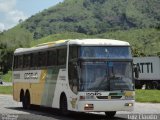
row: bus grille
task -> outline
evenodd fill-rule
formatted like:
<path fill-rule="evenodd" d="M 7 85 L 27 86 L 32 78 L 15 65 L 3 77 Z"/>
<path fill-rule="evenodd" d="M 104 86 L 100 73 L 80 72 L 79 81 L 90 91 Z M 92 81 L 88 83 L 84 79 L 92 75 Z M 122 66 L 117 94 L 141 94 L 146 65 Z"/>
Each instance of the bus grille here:
<path fill-rule="evenodd" d="M 98 100 L 99 99 L 119 99 L 123 97 L 121 96 L 96 96 Z"/>

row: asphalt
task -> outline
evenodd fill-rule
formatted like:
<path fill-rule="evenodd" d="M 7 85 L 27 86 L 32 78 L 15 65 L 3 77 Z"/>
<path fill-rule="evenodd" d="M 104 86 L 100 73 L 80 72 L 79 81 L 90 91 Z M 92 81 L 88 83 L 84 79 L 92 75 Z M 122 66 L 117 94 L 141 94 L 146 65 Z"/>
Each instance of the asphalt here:
<path fill-rule="evenodd" d="M 13 99 L 11 95 L 0 95 L 0 120 L 5 120 L 5 118 L 10 117 L 15 119 L 16 120 L 76 120 L 107 120 L 105 117 L 104 113 L 93 113 L 89 114 L 79 113 L 73 113 L 69 116 L 62 116 L 59 111 L 50 109 L 42 108 L 36 108 L 29 110 L 25 110 L 22 108 L 22 104 L 19 102 L 13 101 Z M 117 113 L 114 119 L 117 120 L 126 120 L 131 119 L 142 120 L 146 120 L 145 116 L 148 116 L 154 120 L 159 120 L 160 118 L 160 105 L 159 103 L 153 104 L 155 103 L 135 103 L 135 107 L 134 111 L 130 112 L 117 112 Z"/>

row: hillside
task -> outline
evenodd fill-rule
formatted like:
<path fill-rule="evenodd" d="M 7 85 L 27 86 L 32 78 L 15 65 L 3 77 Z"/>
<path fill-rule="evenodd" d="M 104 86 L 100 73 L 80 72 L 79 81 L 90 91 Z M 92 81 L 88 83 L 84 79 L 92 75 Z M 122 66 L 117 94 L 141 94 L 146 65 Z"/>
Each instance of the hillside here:
<path fill-rule="evenodd" d="M 67 32 L 75 32 L 87 34 L 91 35 L 96 34 L 104 33 L 110 31 L 123 30 L 127 30 L 133 28 L 151 28 L 160 26 L 160 1 L 158 0 L 65 0 L 65 1 L 57 5 L 43 11 L 42 12 L 35 15 L 30 18 L 25 22 L 22 25 L 22 27 L 30 31 L 34 35 L 34 39 L 38 39 L 49 35 L 52 34 Z"/>
<path fill-rule="evenodd" d="M 160 7 L 160 0 L 64 0 L 64 2 L 58 4 L 32 16 L 25 21 L 22 22 L 13 28 L 9 30 L 0 33 L 0 68 L 4 73 L 11 69 L 11 65 L 13 56 L 13 52 L 16 48 L 33 46 L 40 43 L 62 39 L 88 38 L 109 38 L 129 41 L 131 44 L 135 55 L 150 55 L 160 54 Z"/>

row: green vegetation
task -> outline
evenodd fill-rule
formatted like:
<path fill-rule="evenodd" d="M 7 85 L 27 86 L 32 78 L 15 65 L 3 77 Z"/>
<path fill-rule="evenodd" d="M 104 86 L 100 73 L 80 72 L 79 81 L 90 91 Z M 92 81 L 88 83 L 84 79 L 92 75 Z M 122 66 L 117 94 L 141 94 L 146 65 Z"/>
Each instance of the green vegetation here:
<path fill-rule="evenodd" d="M 0 94 L 12 94 L 12 88 L 13 90 L 12 86 L 0 86 Z"/>
<path fill-rule="evenodd" d="M 6 74 L 2 75 L 2 78 L 3 82 L 12 82 L 12 71 L 8 71 Z"/>
<path fill-rule="evenodd" d="M 136 102 L 145 102 L 156 103 L 160 103 L 160 91 L 158 90 L 136 90 Z"/>
<path fill-rule="evenodd" d="M 14 27 L 13 29 L 0 33 L 0 67 L 3 73 L 7 73 L 8 70 L 11 69 L 13 56 L 13 53 L 16 48 L 23 47 L 28 47 L 30 46 L 30 42 L 32 39 L 32 34 L 30 32 L 25 29 L 24 29 L 19 26 Z"/>
<path fill-rule="evenodd" d="M 59 4 L 58 5 L 45 10 L 33 16 L 21 25 L 24 28 L 28 30 L 32 33 L 33 33 L 33 37 L 34 39 L 38 39 L 47 36 L 51 34 L 54 34 L 66 32 L 75 32 L 93 35 L 95 34 L 99 34 L 104 33 L 109 31 L 124 30 L 128 30 L 132 28 L 137 28 L 135 29 L 143 28 L 160 27 L 160 23 L 159 19 L 160 17 L 159 0 L 144 0 L 138 1 L 140 0 L 65 0 L 65 1 Z"/>
<path fill-rule="evenodd" d="M 93 38 L 109 38 L 122 40 L 129 41 L 132 45 L 134 56 L 155 55 L 160 55 L 160 18 L 160 10 L 159 8 L 160 4 L 159 0 L 104 0 L 64 0 L 64 2 L 59 3 L 59 4 L 34 15 L 25 21 L 21 22 L 15 27 L 9 30 L 0 32 L 0 69 L 3 73 L 7 73 L 11 68 L 12 61 L 13 57 L 13 53 L 16 48 L 25 47 L 29 47 L 34 46 L 41 43 L 46 42 L 64 39 L 70 39 Z"/>

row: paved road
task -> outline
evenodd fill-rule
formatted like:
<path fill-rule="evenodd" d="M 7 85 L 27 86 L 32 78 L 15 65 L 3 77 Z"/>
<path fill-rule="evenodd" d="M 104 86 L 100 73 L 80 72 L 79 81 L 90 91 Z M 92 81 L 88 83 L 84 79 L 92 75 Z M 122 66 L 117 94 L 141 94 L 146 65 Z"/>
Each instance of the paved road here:
<path fill-rule="evenodd" d="M 86 114 L 78 113 L 72 113 L 70 116 L 66 117 L 60 115 L 59 111 L 51 109 L 41 108 L 35 108 L 31 110 L 23 110 L 22 107 L 21 103 L 13 101 L 12 96 L 10 95 L 0 95 L 0 120 L 5 120 L 6 117 L 11 117 L 16 119 L 14 120 L 24 120 L 22 119 L 29 120 L 76 120 L 104 120 L 106 119 L 103 113 Z M 160 119 L 160 104 L 142 103 L 136 103 L 135 106 L 135 110 L 132 112 L 117 112 L 115 119 L 118 120 L 125 120 L 129 118 L 127 117 L 132 117 L 133 114 L 135 118 L 137 115 L 135 114 L 141 114 L 139 115 L 146 114 L 154 114 L 158 117 L 157 118 L 156 120 Z"/>

